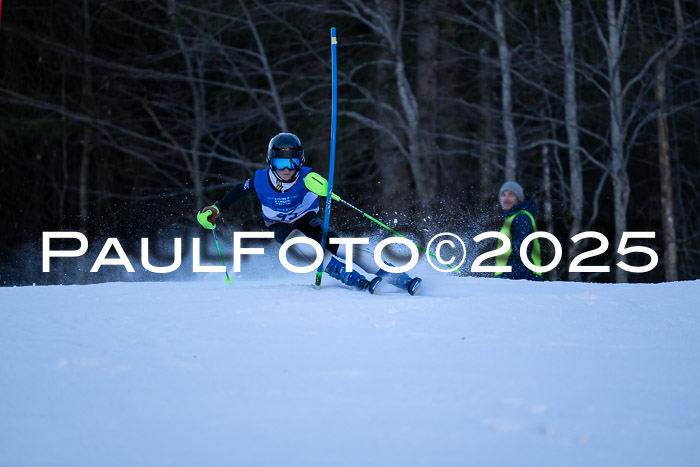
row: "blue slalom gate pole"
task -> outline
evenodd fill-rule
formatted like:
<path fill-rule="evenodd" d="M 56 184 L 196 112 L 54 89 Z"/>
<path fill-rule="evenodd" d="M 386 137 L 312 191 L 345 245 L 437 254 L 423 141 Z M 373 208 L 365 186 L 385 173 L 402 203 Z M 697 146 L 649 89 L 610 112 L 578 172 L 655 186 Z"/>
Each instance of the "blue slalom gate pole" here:
<path fill-rule="evenodd" d="M 336 138 L 337 112 L 337 55 L 336 48 L 337 44 L 336 31 L 336 27 L 330 28 L 331 42 L 332 68 L 332 111 L 331 132 L 330 155 L 329 167 L 328 188 L 323 227 L 322 240 L 321 244 L 324 249 L 328 239 L 328 233 L 330 217 L 333 186 L 335 158 Z M 323 261 L 317 270 L 315 284 L 316 288 L 320 288 L 323 270 Z"/>

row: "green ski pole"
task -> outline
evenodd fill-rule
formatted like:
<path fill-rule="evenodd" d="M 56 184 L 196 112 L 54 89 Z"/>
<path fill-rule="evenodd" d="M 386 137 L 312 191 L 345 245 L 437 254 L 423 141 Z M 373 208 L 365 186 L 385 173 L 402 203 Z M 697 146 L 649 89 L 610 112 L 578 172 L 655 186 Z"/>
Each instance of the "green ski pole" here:
<path fill-rule="evenodd" d="M 396 235 L 402 238 L 405 238 L 413 243 L 417 248 L 436 259 L 439 259 L 424 248 L 375 218 L 341 198 L 336 193 L 331 193 L 331 198 L 353 209 L 361 214 L 365 217 L 381 226 Z M 304 179 L 305 186 L 312 192 L 320 196 L 327 196 L 328 190 L 328 185 L 326 180 L 321 176 L 314 172 L 310 172 Z M 449 267 L 454 271 L 461 275 L 461 271 L 451 266 Z"/>
<path fill-rule="evenodd" d="M 215 230 L 213 227 L 212 231 L 218 251 L 221 259 L 222 265 L 226 268 L 223 256 Z M 225 282 L 228 283 L 232 283 L 232 278 L 229 276 L 227 271 L 225 270 L 226 277 Z"/>

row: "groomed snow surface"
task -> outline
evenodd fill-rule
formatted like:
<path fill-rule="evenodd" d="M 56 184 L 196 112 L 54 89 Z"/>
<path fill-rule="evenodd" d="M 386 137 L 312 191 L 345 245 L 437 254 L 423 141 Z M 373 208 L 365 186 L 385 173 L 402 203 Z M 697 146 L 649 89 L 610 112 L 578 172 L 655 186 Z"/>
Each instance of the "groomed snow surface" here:
<path fill-rule="evenodd" d="M 313 274 L 280 274 L 275 278 L 241 276 L 229 285 L 216 273 L 191 282 L 151 282 L 0 288 L 0 466 L 550 466 L 700 466 L 700 281 L 651 285 L 613 285 L 555 282 L 539 283 L 448 276 L 424 269 L 424 288 L 415 298 L 386 284 L 377 296 L 354 291 L 326 276 L 320 291 L 312 288 Z"/>

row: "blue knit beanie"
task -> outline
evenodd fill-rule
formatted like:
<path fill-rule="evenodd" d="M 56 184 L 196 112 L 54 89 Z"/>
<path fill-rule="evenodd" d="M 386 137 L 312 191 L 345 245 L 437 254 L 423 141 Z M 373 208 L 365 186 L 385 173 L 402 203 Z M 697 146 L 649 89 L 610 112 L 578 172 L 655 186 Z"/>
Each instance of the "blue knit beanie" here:
<path fill-rule="evenodd" d="M 515 194 L 518 198 L 520 203 L 524 201 L 524 193 L 523 189 L 521 185 L 514 181 L 508 181 L 502 185 L 499 191 L 499 201 L 504 190 L 509 190 Z"/>

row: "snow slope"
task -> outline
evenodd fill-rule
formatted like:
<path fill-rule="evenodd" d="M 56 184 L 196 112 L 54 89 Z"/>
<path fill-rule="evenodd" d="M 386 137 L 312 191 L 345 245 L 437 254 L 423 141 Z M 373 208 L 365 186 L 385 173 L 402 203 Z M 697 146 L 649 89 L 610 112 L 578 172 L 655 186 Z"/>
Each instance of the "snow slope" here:
<path fill-rule="evenodd" d="M 321 291 L 312 288 L 313 274 L 284 276 L 280 279 L 238 278 L 229 286 L 216 274 L 194 282 L 108 283 L 95 285 L 0 288 L 0 466 L 65 466 L 451 466 L 528 465 L 700 466 L 700 281 L 653 285 L 613 285 L 570 283 L 537 283 L 443 276 L 427 270 L 422 294 L 413 298 L 387 285 L 378 296 L 349 290 L 326 276 Z"/>

